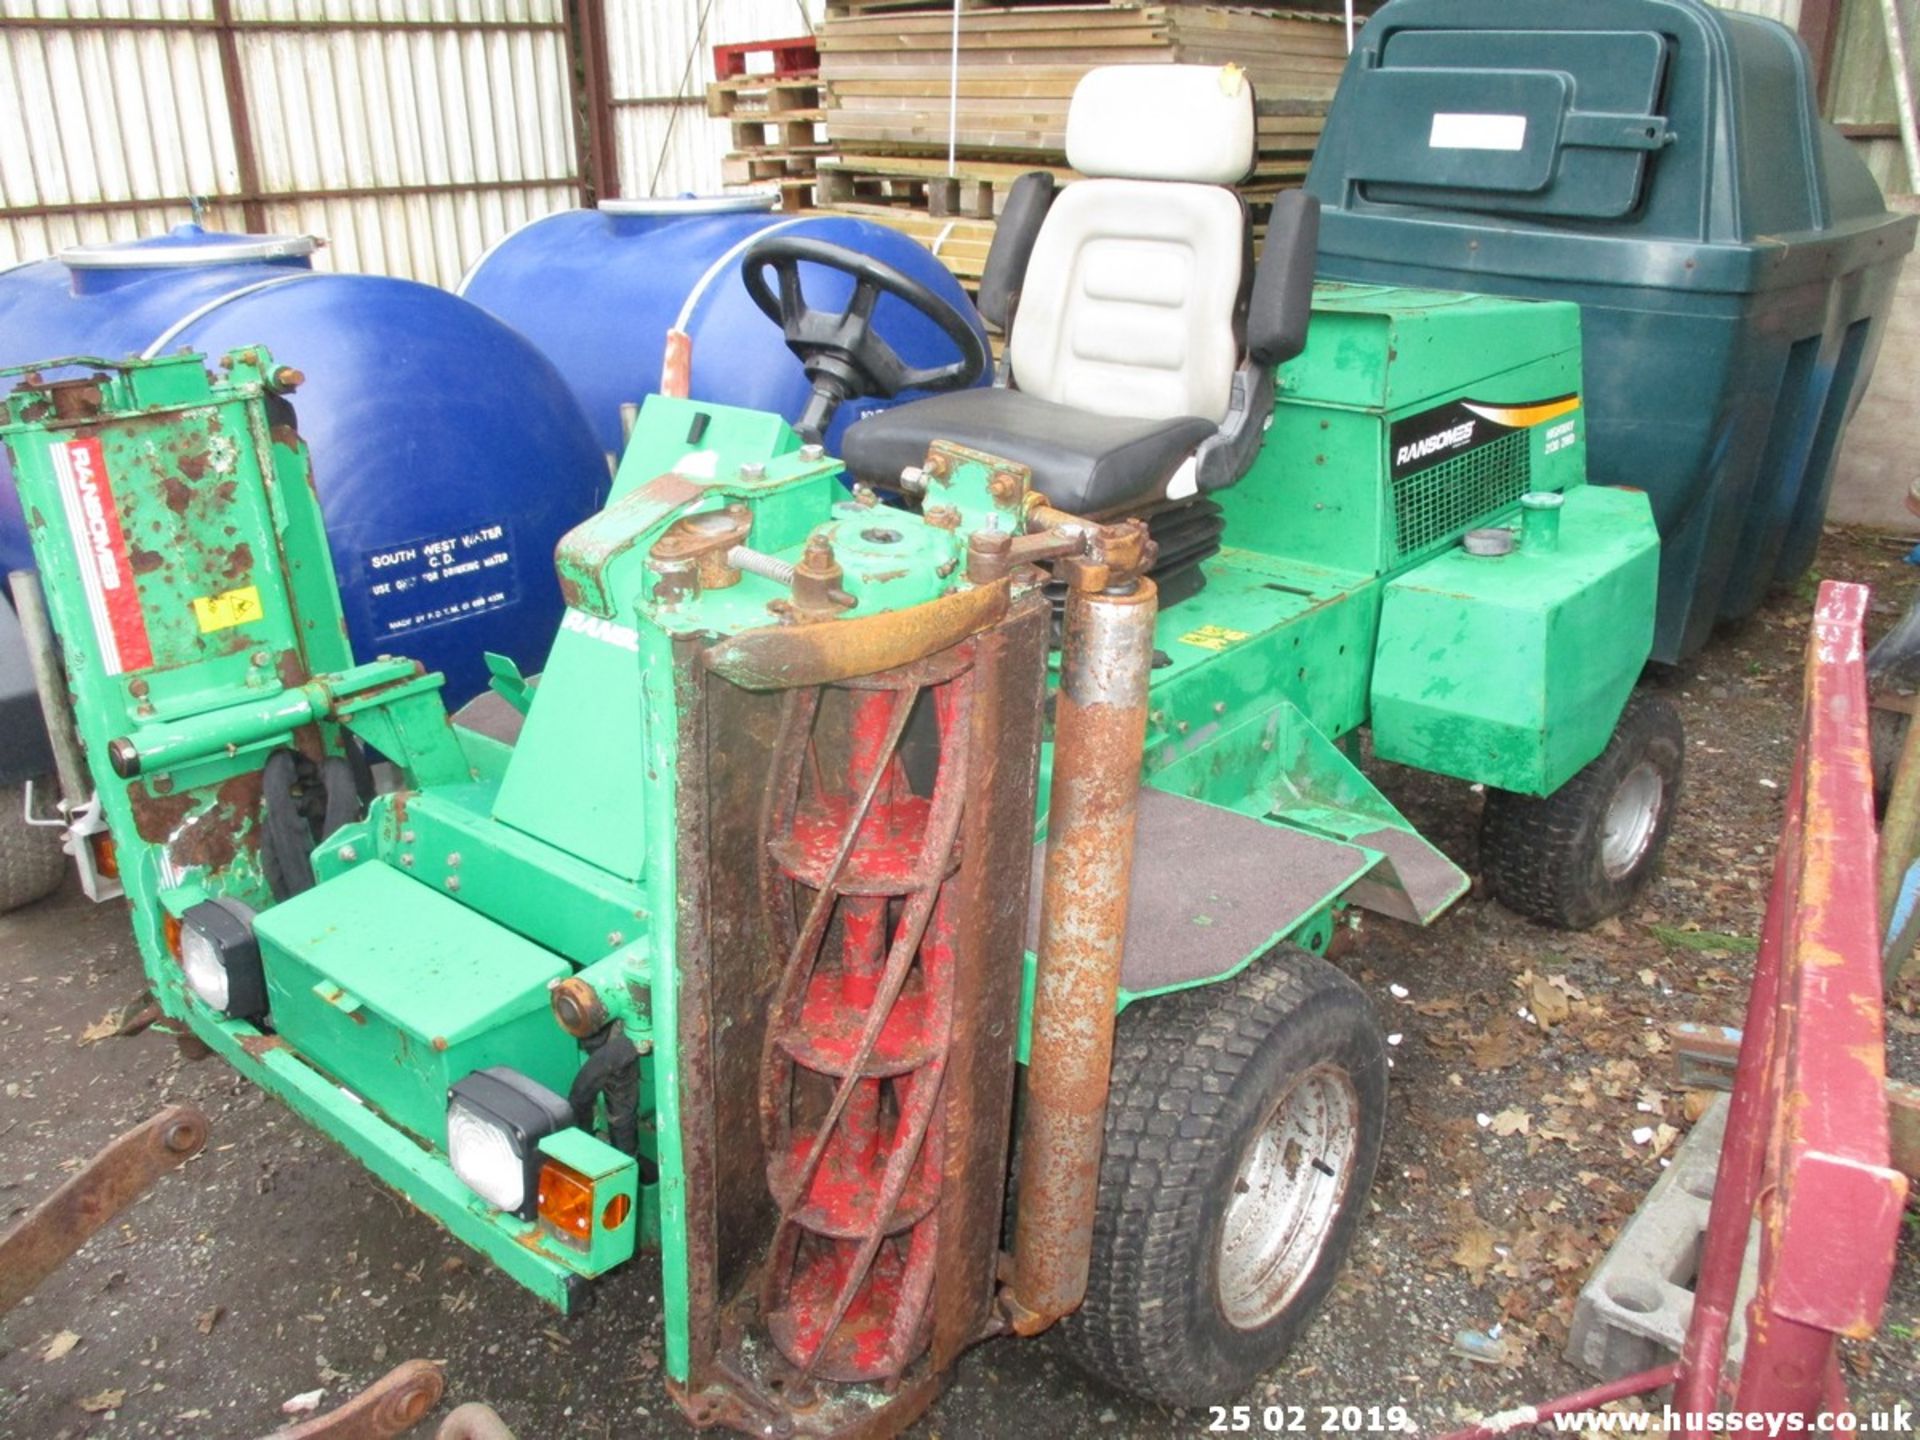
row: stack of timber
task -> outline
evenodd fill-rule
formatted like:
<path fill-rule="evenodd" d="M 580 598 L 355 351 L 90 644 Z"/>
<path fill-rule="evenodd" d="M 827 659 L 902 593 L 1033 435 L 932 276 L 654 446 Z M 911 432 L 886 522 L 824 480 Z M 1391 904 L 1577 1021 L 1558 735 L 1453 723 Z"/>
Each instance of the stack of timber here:
<path fill-rule="evenodd" d="M 983 4 L 962 0 L 957 106 L 951 84 L 952 0 L 836 0 L 818 34 L 829 153 L 818 156 L 815 204 L 892 223 L 930 244 L 969 287 L 976 281 L 993 221 L 1016 177 L 1035 169 L 1051 170 L 1064 184 L 1080 177 L 1065 164 L 1067 108 L 1076 83 L 1090 68 L 1113 64 L 1238 64 L 1249 76 L 1256 96 L 1258 157 L 1253 174 L 1239 187 L 1259 225 L 1271 197 L 1303 179 L 1346 57 L 1345 33 L 1336 7 L 1317 11 L 1183 3 Z M 949 164 L 950 104 L 957 119 Z"/>
<path fill-rule="evenodd" d="M 781 77 L 761 74 L 740 76 L 709 84 L 707 91 L 707 113 L 729 123 L 732 149 L 723 159 L 723 178 L 726 184 L 780 189 L 782 210 L 795 211 L 813 203 L 817 162 L 831 147 L 822 132 L 826 114 L 822 104 L 822 85 L 819 76 Z"/>

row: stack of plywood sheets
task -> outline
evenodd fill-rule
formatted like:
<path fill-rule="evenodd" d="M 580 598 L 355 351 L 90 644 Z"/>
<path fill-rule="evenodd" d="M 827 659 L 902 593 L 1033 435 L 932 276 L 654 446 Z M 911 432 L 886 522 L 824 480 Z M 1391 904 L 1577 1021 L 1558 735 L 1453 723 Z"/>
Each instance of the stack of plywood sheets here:
<path fill-rule="evenodd" d="M 960 61 L 955 148 L 975 164 L 1064 163 L 1065 119 L 1073 87 L 1088 69 L 1106 64 L 1235 63 L 1247 71 L 1259 103 L 1259 162 L 1244 190 L 1251 198 L 1267 196 L 1303 177 L 1346 57 L 1343 26 L 1327 14 L 1178 4 L 1080 5 L 968 8 L 960 16 Z M 917 10 L 901 12 L 865 11 L 828 18 L 819 33 L 829 141 L 843 157 L 946 157 L 949 139 L 951 13 Z"/>

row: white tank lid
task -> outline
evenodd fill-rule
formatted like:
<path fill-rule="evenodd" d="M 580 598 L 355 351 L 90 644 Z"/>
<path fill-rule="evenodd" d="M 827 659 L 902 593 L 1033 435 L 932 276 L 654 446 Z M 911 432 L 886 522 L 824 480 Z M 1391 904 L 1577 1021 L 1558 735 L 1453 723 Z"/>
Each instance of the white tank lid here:
<path fill-rule="evenodd" d="M 165 234 L 124 241 L 69 246 L 58 252 L 58 259 L 71 269 L 153 269 L 269 261 L 310 256 L 322 243 L 314 236 L 301 234 L 275 235 L 209 232 L 194 224 L 181 224 Z"/>
<path fill-rule="evenodd" d="M 774 190 L 753 190 L 714 195 L 694 195 L 609 199 L 600 201 L 597 207 L 600 212 L 616 216 L 649 216 L 682 217 L 715 214 L 766 212 L 777 207 L 780 193 Z"/>

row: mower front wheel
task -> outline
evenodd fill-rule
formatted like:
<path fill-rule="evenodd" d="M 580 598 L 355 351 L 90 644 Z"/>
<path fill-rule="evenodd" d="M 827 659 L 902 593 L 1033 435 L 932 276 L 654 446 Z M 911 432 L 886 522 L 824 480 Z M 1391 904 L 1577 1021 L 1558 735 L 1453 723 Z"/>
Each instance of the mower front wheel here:
<path fill-rule="evenodd" d="M 51 895 L 60 885 L 67 865 L 60 828 L 31 825 L 25 817 L 25 786 L 0 786 L 0 915 Z M 50 777 L 34 784 L 36 796 L 58 794 L 54 782 Z"/>
<path fill-rule="evenodd" d="M 1670 699 L 1643 690 L 1631 697 L 1603 753 L 1552 794 L 1542 798 L 1489 789 L 1480 832 L 1480 865 L 1492 895 L 1509 908 L 1533 920 L 1567 930 L 1583 930 L 1624 912 L 1640 895 L 1656 871 L 1670 831 L 1681 788 L 1684 744 L 1683 721 Z"/>
<path fill-rule="evenodd" d="M 1331 1286 L 1364 1209 L 1381 1146 L 1387 1090 L 1386 1048 L 1370 1004 L 1356 985 L 1324 960 L 1286 946 L 1227 981 L 1136 1003 L 1119 1017 L 1087 1297 L 1063 1327 L 1065 1342 L 1082 1369 L 1121 1390 L 1179 1408 L 1241 1394 L 1281 1359 Z"/>

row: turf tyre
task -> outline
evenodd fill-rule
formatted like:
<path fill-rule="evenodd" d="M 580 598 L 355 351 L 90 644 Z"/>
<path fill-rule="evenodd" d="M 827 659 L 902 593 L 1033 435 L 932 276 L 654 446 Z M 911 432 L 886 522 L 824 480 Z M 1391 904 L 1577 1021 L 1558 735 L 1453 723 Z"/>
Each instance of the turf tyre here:
<path fill-rule="evenodd" d="M 1626 911 L 1639 897 L 1659 867 L 1680 797 L 1684 765 L 1684 732 L 1678 711 L 1665 696 L 1643 690 L 1632 696 L 1603 752 L 1550 796 L 1536 797 L 1489 789 L 1480 830 L 1480 863 L 1488 889 L 1503 905 L 1530 919 L 1565 930 L 1584 930 Z M 1611 831 L 1608 823 L 1633 786 L 1645 786 L 1648 774 L 1657 777 L 1658 795 L 1643 843 L 1621 845 L 1615 859 L 1632 852 L 1623 869 L 1609 857 L 1609 847 L 1623 832 L 1618 823 Z"/>
<path fill-rule="evenodd" d="M 1283 946 L 1228 981 L 1135 1003 L 1119 1018 L 1086 1301 L 1063 1325 L 1064 1341 L 1077 1364 L 1105 1384 L 1176 1408 L 1208 1404 L 1242 1393 L 1282 1358 L 1330 1289 L 1364 1211 L 1384 1130 L 1387 1078 L 1385 1041 L 1365 994 L 1323 959 Z M 1351 1101 L 1352 1132 L 1340 1155 L 1337 1193 L 1316 1220 L 1314 1242 L 1292 1266 L 1286 1294 L 1272 1293 L 1272 1308 L 1251 1321 L 1222 1284 L 1229 1216 L 1261 1137 L 1303 1083 L 1319 1086 L 1338 1081 Z"/>

